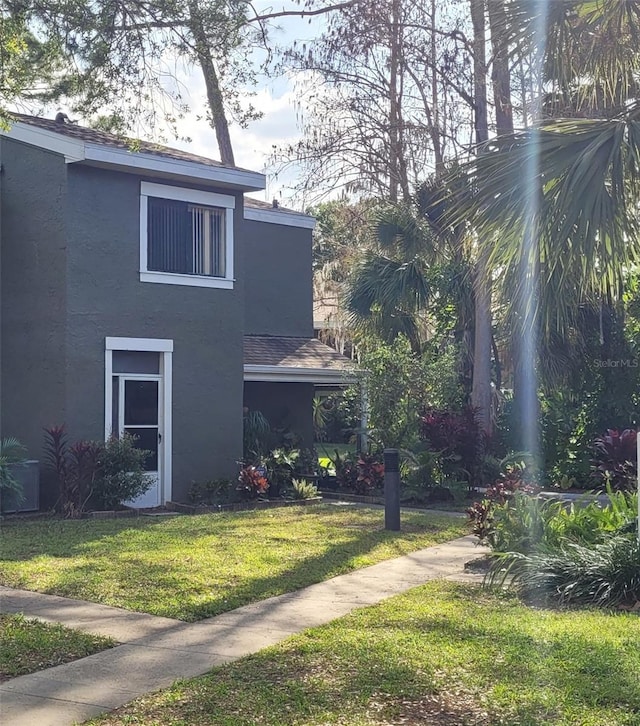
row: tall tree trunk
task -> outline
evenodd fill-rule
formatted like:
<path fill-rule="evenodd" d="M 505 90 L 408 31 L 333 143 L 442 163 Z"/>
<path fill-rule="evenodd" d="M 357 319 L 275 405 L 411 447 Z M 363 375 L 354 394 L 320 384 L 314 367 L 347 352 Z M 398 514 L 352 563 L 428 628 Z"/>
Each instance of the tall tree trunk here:
<path fill-rule="evenodd" d="M 492 83 L 494 100 L 496 112 L 496 133 L 500 135 L 514 133 L 513 119 L 508 40 L 506 34 L 507 18 L 504 4 L 504 0 L 488 0 L 488 14 L 493 58 L 492 71 Z"/>
<path fill-rule="evenodd" d="M 436 179 L 440 177 L 444 171 L 443 137 L 440 127 L 440 109 L 439 82 L 437 62 L 436 25 L 437 4 L 440 0 L 431 0 L 431 31 L 430 44 L 431 66 L 431 96 L 432 118 L 429 125 L 429 129 L 433 147 L 435 166 L 435 173 Z"/>
<path fill-rule="evenodd" d="M 493 431 L 491 411 L 492 394 L 491 389 L 492 322 L 491 315 L 491 275 L 488 244 L 480 242 L 474 275 L 475 320 L 473 383 L 471 401 L 476 410 L 482 432 L 490 437 Z M 473 26 L 474 78 L 474 123 L 476 142 L 482 144 L 488 140 L 486 40 L 484 0 L 470 0 L 471 17 Z"/>
<path fill-rule="evenodd" d="M 392 203 L 397 203 L 400 178 L 399 149 L 399 111 L 398 106 L 399 102 L 398 89 L 399 63 L 401 51 L 399 34 L 400 18 L 400 0 L 392 0 L 391 9 L 390 79 L 389 84 L 390 91 L 389 98 L 390 103 L 389 130 L 389 167 L 390 199 Z"/>
<path fill-rule="evenodd" d="M 519 302 L 519 324 L 514 326 L 512 333 L 512 355 L 514 366 L 514 421 L 516 446 L 523 450 L 537 451 L 538 445 L 536 430 L 539 417 L 539 406 L 537 394 L 536 358 L 536 320 L 534 299 L 537 294 L 538 272 L 535 266 L 535 256 L 525 249 L 522 260 L 521 270 L 522 280 L 526 280 L 524 296 Z M 504 0 L 488 0 L 488 13 L 493 57 L 492 78 L 496 117 L 497 134 L 510 134 L 514 132 L 511 96 L 511 83 L 508 42 L 504 30 L 506 26 L 506 13 Z M 525 246 L 537 244 L 537 240 L 529 231 Z"/>
<path fill-rule="evenodd" d="M 218 77 L 208 43 L 207 38 L 196 2 L 191 2 L 189 6 L 190 18 L 190 28 L 194 38 L 198 61 L 202 71 L 206 87 L 208 104 L 211 117 L 211 124 L 215 132 L 221 160 L 224 165 L 235 166 L 235 160 L 229 132 L 228 124 Z"/>

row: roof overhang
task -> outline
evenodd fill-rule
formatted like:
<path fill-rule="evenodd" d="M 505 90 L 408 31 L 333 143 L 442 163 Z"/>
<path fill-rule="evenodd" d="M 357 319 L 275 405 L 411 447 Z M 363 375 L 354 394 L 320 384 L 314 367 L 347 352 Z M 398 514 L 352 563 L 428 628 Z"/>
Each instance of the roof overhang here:
<path fill-rule="evenodd" d="M 337 370 L 322 368 L 303 368 L 269 365 L 258 365 L 246 364 L 244 368 L 244 381 L 313 383 L 319 385 L 349 385 L 357 379 L 354 371 Z"/>
<path fill-rule="evenodd" d="M 260 173 L 242 169 L 202 164 L 192 161 L 185 161 L 98 144 L 94 144 L 19 122 L 14 122 L 8 131 L 0 131 L 1 135 L 63 155 L 67 164 L 83 162 L 94 166 L 110 168 L 129 173 L 149 174 L 167 178 L 191 180 L 244 191 L 258 191 L 266 188 L 266 177 Z"/>
<path fill-rule="evenodd" d="M 244 219 L 246 220 L 304 228 L 312 230 L 316 227 L 316 219 L 308 215 L 295 213 L 276 209 L 261 209 L 245 205 L 244 212 Z"/>

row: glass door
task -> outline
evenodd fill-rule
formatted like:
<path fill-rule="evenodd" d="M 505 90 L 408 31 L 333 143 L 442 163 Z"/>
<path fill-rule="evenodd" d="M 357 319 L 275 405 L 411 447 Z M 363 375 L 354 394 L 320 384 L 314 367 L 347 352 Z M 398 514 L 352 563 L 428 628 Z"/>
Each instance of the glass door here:
<path fill-rule="evenodd" d="M 152 482 L 150 489 L 134 501 L 125 504 L 141 508 L 158 506 L 161 502 L 159 463 L 159 454 L 162 442 L 162 434 L 160 416 L 160 377 L 120 375 L 117 387 L 119 400 L 118 411 L 118 430 L 120 434 L 127 433 L 135 437 L 135 447 L 149 452 L 144 463 L 144 468 Z"/>
<path fill-rule="evenodd" d="M 136 437 L 136 447 L 151 452 L 145 462 L 145 470 L 151 472 L 158 472 L 159 420 L 159 380 L 141 380 L 124 378 L 123 422 L 120 430 Z"/>

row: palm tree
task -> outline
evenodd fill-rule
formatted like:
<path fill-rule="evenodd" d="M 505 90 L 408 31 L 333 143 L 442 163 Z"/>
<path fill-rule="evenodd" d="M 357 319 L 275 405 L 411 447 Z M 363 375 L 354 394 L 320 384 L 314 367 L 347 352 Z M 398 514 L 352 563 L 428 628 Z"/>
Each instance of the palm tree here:
<path fill-rule="evenodd" d="M 473 373 L 474 301 L 469 241 L 466 225 L 449 225 L 447 221 L 447 205 L 442 202 L 441 182 L 433 177 L 417 190 L 414 206 L 384 205 L 378 208 L 369 244 L 362 254 L 348 282 L 344 302 L 354 328 L 364 334 L 372 332 L 389 342 L 402 333 L 409 340 L 413 351 L 418 354 L 423 350 L 425 342 L 433 336 L 438 307 L 452 310 L 452 336 L 460 351 L 461 379 L 471 382 Z"/>
<path fill-rule="evenodd" d="M 344 303 L 353 326 L 361 331 L 373 331 L 385 340 L 390 341 L 402 333 L 407 337 L 415 354 L 420 352 L 427 333 L 428 320 L 425 314 L 433 293 L 429 278 L 429 266 L 435 252 L 432 238 L 428 233 L 428 227 L 409 206 L 387 204 L 378 209 L 374 223 L 374 232 L 369 246 L 363 251 L 346 288 Z"/>
<path fill-rule="evenodd" d="M 543 351 L 550 351 L 555 340 L 568 340 L 575 331 L 581 305 L 595 305 L 598 300 L 615 301 L 621 296 L 624 271 L 640 257 L 637 202 L 640 190 L 640 102 L 634 100 L 637 89 L 635 82 L 640 65 L 640 6 L 625 0 L 562 0 L 552 3 L 511 0 L 509 24 L 504 28 L 516 53 L 531 55 L 537 39 L 536 28 L 544 27 L 546 48 L 542 56 L 541 73 L 547 93 L 541 108 L 548 114 L 531 127 L 488 140 L 465 168 L 475 195 L 459 195 L 454 200 L 458 218 L 470 223 L 487 248 L 490 268 L 500 272 L 509 301 L 510 325 L 520 329 L 519 340 L 535 341 Z M 549 118 L 560 112 L 570 113 L 571 118 Z"/>

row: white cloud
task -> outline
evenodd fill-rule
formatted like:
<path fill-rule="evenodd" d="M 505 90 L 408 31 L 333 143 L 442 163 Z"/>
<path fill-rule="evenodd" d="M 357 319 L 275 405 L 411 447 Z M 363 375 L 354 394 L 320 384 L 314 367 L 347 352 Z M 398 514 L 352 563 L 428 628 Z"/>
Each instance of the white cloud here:
<path fill-rule="evenodd" d="M 268 185 L 264 193 L 255 193 L 258 198 L 269 200 L 275 197 L 282 198 L 289 196 L 284 189 L 294 182 L 289 173 L 286 180 L 269 177 L 269 159 L 275 147 L 283 147 L 300 139 L 300 130 L 297 123 L 298 109 L 296 105 L 297 95 L 292 82 L 281 78 L 277 84 L 263 85 L 250 100 L 253 106 L 263 114 L 261 119 L 251 122 L 245 130 L 236 124 L 231 125 L 230 131 L 236 165 L 268 174 Z M 206 94 L 201 76 L 194 72 L 185 83 L 189 89 L 189 105 L 191 110 L 178 124 L 179 135 L 190 138 L 190 142 L 177 140 L 168 142 L 173 146 L 211 158 L 219 158 L 215 133 L 206 119 Z"/>

